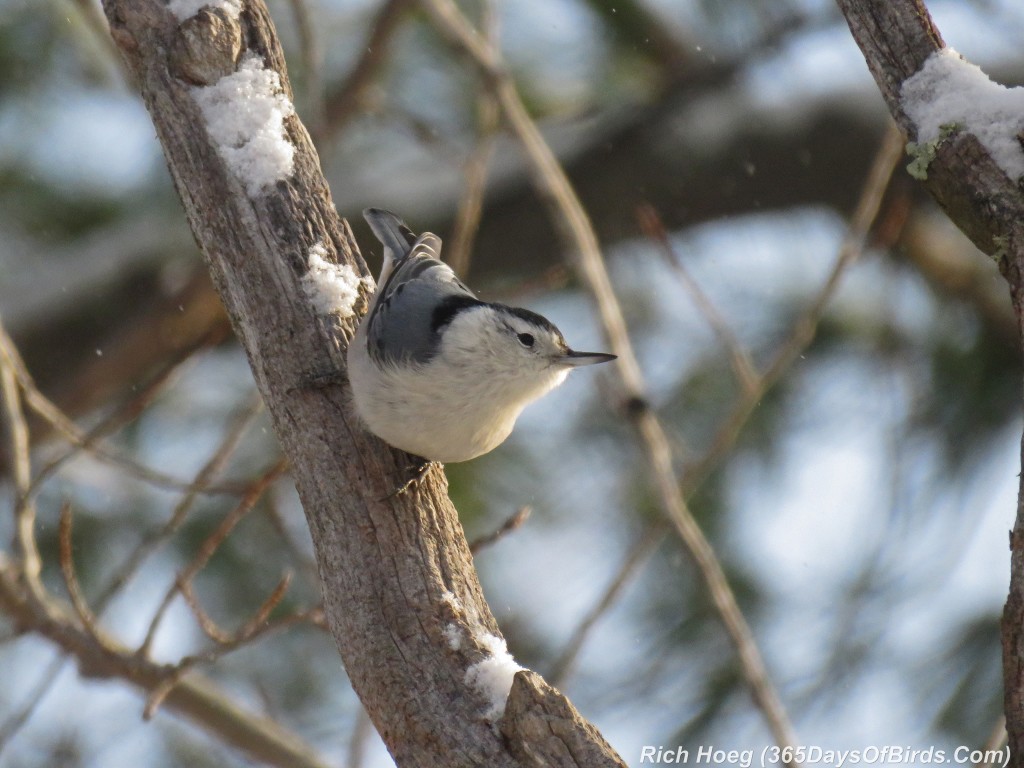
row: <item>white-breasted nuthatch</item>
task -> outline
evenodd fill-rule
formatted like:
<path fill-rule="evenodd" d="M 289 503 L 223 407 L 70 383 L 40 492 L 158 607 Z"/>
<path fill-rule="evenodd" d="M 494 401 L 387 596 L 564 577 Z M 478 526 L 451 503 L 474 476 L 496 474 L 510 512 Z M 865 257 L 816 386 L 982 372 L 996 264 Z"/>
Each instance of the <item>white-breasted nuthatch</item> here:
<path fill-rule="evenodd" d="M 394 213 L 370 207 L 363 215 L 384 247 L 384 263 L 370 307 L 347 351 L 348 370 L 356 410 L 370 431 L 394 447 L 431 461 L 459 463 L 489 452 L 506 439 L 524 407 L 562 382 L 572 368 L 616 359 L 612 354 L 571 351 L 558 329 L 544 317 L 529 310 L 480 301 L 439 258 L 442 240 L 428 231 L 417 237 Z"/>

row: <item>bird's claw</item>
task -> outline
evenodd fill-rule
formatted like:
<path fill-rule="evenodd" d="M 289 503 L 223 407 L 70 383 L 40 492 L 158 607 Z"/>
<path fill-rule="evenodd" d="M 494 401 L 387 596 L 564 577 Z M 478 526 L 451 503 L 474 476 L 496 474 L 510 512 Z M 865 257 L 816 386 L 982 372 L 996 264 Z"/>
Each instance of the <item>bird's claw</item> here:
<path fill-rule="evenodd" d="M 413 470 L 412 476 L 402 485 L 391 492 L 381 500 L 383 501 L 391 499 L 404 493 L 422 481 L 433 466 L 444 466 L 439 462 L 424 459 L 420 459 L 419 463 L 407 468 Z"/>

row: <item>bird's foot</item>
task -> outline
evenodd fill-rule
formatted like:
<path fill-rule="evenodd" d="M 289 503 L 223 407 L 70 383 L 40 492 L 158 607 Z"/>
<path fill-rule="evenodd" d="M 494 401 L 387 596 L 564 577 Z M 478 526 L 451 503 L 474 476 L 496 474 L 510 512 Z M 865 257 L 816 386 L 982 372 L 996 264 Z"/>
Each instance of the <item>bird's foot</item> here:
<path fill-rule="evenodd" d="M 420 457 L 416 457 L 417 463 L 405 468 L 413 474 L 406 482 L 383 498 L 382 501 L 390 499 L 400 495 L 406 492 L 411 488 L 415 488 L 426 476 L 434 466 L 443 467 L 440 462 L 425 459 Z"/>

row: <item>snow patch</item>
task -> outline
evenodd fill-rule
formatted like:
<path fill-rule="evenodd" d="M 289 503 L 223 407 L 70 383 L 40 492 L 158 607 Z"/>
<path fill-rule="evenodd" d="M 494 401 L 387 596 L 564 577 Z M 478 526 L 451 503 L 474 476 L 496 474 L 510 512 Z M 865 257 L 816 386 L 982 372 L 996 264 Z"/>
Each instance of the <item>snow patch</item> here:
<path fill-rule="evenodd" d="M 940 140 L 944 131 L 955 125 L 975 135 L 1001 169 L 1014 181 L 1024 176 L 1024 151 L 1018 136 L 1024 129 L 1024 87 L 1008 88 L 992 81 L 979 67 L 966 61 L 953 48 L 944 48 L 932 54 L 918 72 L 904 82 L 901 93 L 901 104 L 904 111 L 917 127 L 919 146 Z"/>
<path fill-rule="evenodd" d="M 443 629 L 443 634 L 450 649 L 456 651 L 460 649 L 462 645 L 462 635 L 457 625 L 453 624 L 447 624 Z"/>
<path fill-rule="evenodd" d="M 461 602 L 455 594 L 448 590 L 443 590 L 441 597 L 442 601 L 449 605 L 453 610 L 462 612 L 463 608 Z"/>
<path fill-rule="evenodd" d="M 236 20 L 239 16 L 242 8 L 241 0 L 171 0 L 167 7 L 181 22 L 195 15 L 204 7 L 221 8 L 232 18 Z"/>
<path fill-rule="evenodd" d="M 261 57 L 250 52 L 242 60 L 237 71 L 222 78 L 212 86 L 192 88 L 192 92 L 206 120 L 208 131 L 230 171 L 245 184 L 248 194 L 253 197 L 277 181 L 286 178 L 292 173 L 295 148 L 286 137 L 283 120 L 295 113 L 293 105 L 283 93 L 278 73 L 265 67 Z"/>
<path fill-rule="evenodd" d="M 486 632 L 474 633 L 474 639 L 486 649 L 489 655 L 467 669 L 464 682 L 482 695 L 489 703 L 483 714 L 484 718 L 493 723 L 502 717 L 515 674 L 523 669 L 508 652 L 505 640 Z"/>
<path fill-rule="evenodd" d="M 368 288 L 372 288 L 372 280 L 368 278 L 361 278 L 349 264 L 335 264 L 327 260 L 327 247 L 321 242 L 311 247 L 308 254 L 308 272 L 302 277 L 302 285 L 306 294 L 321 315 L 336 314 L 342 318 L 352 317 L 355 313 L 355 303 L 359 296 L 361 285 L 366 284 Z"/>

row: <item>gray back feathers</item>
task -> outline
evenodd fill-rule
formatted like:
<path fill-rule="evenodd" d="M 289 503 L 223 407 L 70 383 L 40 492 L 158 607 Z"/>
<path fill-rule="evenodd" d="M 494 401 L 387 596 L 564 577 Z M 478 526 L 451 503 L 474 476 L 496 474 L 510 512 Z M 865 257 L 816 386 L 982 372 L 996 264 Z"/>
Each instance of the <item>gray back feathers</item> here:
<path fill-rule="evenodd" d="M 385 274 L 367 318 L 367 351 L 378 364 L 394 363 L 403 359 L 425 364 L 438 350 L 441 330 L 459 310 L 481 303 L 458 278 L 451 269 L 440 261 L 441 239 L 429 232 L 416 237 L 400 218 L 388 211 L 380 209 L 367 209 L 363 214 L 374 233 L 396 260 L 389 274 Z"/>

